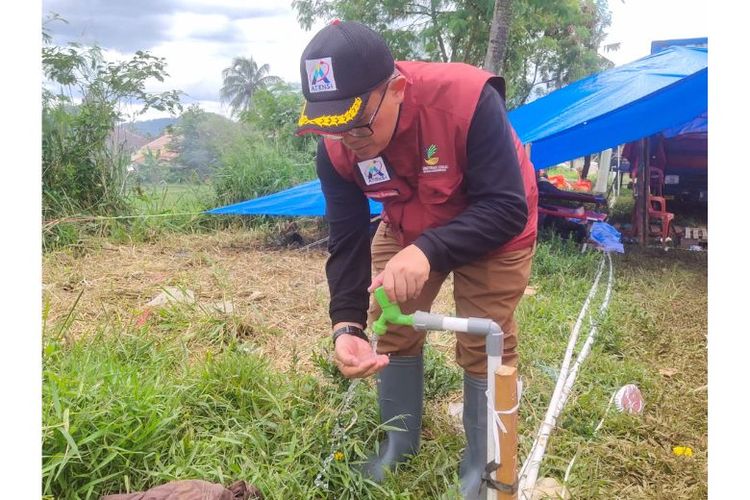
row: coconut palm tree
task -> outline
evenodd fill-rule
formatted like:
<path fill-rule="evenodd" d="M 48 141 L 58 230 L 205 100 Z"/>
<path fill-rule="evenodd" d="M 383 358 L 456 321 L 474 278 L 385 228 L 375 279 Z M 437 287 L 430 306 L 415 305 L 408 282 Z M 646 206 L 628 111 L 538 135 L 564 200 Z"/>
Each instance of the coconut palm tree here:
<path fill-rule="evenodd" d="M 265 88 L 270 85 L 281 83 L 282 79 L 276 76 L 268 75 L 270 68 L 267 63 L 259 67 L 252 57 L 235 57 L 230 67 L 226 68 L 222 71 L 223 85 L 220 91 L 221 100 L 228 103 L 232 111 L 232 115 L 238 115 L 252 106 L 252 95 L 260 88 Z"/>

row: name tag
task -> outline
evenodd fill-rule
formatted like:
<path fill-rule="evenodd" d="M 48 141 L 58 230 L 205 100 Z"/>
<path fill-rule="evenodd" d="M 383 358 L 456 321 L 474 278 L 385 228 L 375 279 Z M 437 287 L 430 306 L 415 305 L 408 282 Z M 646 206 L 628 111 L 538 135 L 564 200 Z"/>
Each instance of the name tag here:
<path fill-rule="evenodd" d="M 374 158 L 358 162 L 358 166 L 366 185 L 371 185 L 389 181 L 391 180 L 382 157 L 379 156 Z"/>
<path fill-rule="evenodd" d="M 369 191 L 364 193 L 368 198 L 376 200 L 380 200 L 397 196 L 399 195 L 399 191 L 395 189 L 388 189 L 390 190 L 374 191 Z"/>

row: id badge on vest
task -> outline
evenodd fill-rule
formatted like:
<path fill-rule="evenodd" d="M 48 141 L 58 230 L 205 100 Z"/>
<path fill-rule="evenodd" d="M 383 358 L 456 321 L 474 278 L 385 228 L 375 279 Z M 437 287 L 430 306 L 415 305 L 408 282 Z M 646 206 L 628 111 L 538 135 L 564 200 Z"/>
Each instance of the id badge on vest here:
<path fill-rule="evenodd" d="M 381 202 L 402 198 L 410 193 L 405 193 L 405 183 L 399 179 L 394 175 L 392 169 L 388 165 L 384 157 L 380 156 L 373 158 L 356 162 L 358 177 L 364 193 L 369 198 Z"/>

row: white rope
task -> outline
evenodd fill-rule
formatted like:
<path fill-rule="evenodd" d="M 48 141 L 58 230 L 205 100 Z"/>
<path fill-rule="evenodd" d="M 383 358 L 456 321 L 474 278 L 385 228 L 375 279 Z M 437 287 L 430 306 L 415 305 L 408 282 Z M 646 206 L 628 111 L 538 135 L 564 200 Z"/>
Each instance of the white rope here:
<path fill-rule="evenodd" d="M 519 491 L 521 499 L 530 499 L 535 486 L 537 477 L 549 437 L 558 417 L 567 401 L 581 365 L 590 352 L 597 331 L 598 323 L 591 321 L 591 329 L 571 369 L 569 366 L 568 351 L 559 377 L 544 420 L 540 428 L 534 443 L 519 475 Z M 613 280 L 613 268 L 610 254 L 606 253 L 609 266 L 609 272 L 607 288 L 603 301 L 599 309 L 599 317 L 603 316 L 608 306 L 611 295 Z M 575 329 L 570 338 L 577 337 Z M 599 273 L 594 285 L 598 285 Z M 600 268 L 601 272 L 604 261 L 604 256 Z M 588 304 L 586 302 L 583 309 L 587 309 Z M 579 320 L 583 317 L 579 314 Z M 577 321 L 576 327 L 580 326 Z M 592 294 L 590 293 L 587 302 Z"/>
<path fill-rule="evenodd" d="M 512 408 L 505 410 L 494 410 L 494 395 L 489 395 L 489 389 L 485 392 L 488 408 L 492 412 L 495 425 L 493 427 L 493 434 L 495 445 L 495 463 L 500 464 L 500 446 L 499 433 L 497 432 L 498 426 L 503 433 L 508 433 L 507 429 L 500 418 L 500 415 L 510 415 L 516 413 L 519 409 L 521 397 L 523 389 L 523 383 L 519 378 L 517 381 L 517 402 Z"/>

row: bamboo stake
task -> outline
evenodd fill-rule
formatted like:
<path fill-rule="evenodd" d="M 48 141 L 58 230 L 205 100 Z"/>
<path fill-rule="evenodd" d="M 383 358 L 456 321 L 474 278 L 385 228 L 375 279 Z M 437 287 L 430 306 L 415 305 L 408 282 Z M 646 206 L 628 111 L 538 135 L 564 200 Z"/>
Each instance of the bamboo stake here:
<path fill-rule="evenodd" d="M 499 417 L 505 428 L 506 432 L 500 432 L 500 444 L 501 460 L 496 475 L 499 482 L 510 485 L 515 483 L 517 479 L 517 427 L 518 417 L 517 368 L 501 364 L 495 372 L 495 393 L 496 409 L 500 412 Z M 518 498 L 517 493 L 498 492 L 497 499 L 502 500 L 514 500 Z M 515 408 L 512 413 L 502 413 Z"/>

